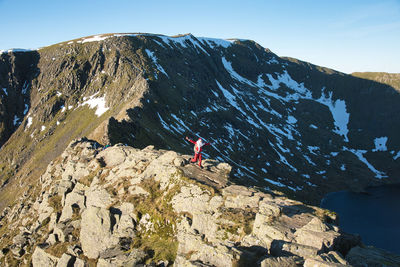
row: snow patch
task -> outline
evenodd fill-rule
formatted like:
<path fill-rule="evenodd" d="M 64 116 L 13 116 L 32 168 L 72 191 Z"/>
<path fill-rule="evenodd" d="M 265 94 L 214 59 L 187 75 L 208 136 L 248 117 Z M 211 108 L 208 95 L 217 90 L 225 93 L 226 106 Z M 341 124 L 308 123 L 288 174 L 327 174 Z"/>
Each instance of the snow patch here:
<path fill-rule="evenodd" d="M 95 95 L 90 96 L 89 99 L 81 104 L 82 106 L 85 105 L 89 105 L 89 106 L 91 109 L 96 108 L 95 114 L 99 117 L 107 111 L 110 109 L 106 106 L 105 96 L 95 98 L 96 93 Z M 67 107 L 69 108 L 69 109 L 73 107 L 71 106 Z"/>
<path fill-rule="evenodd" d="M 331 112 L 332 115 L 334 120 L 334 124 L 336 128 L 334 132 L 344 137 L 345 141 L 347 142 L 349 141 L 347 135 L 349 131 L 347 126 L 349 121 L 349 117 L 350 115 L 346 110 L 346 105 L 344 100 L 337 99 L 336 101 L 332 101 L 332 92 L 329 92 L 329 96 L 327 98 L 324 93 L 324 89 L 323 88 L 321 97 L 315 101 L 327 106 Z"/>
<path fill-rule="evenodd" d="M 280 162 L 284 163 L 286 165 L 291 168 L 294 172 L 297 172 L 298 170 L 288 162 L 286 158 L 275 149 L 274 149 L 276 153 L 277 153 L 280 158 Z"/>
<path fill-rule="evenodd" d="M 23 112 L 24 115 L 26 115 L 29 110 L 29 105 L 27 104 L 25 104 L 25 108 Z"/>
<path fill-rule="evenodd" d="M 394 160 L 398 160 L 396 159 L 400 158 L 400 151 L 393 157 Z"/>
<path fill-rule="evenodd" d="M 42 125 L 41 127 L 41 131 L 44 131 L 46 128 L 46 126 Z"/>
<path fill-rule="evenodd" d="M 374 152 L 379 151 L 387 151 L 386 143 L 388 139 L 388 137 L 379 137 L 374 139 L 375 149 L 371 150 Z"/>
<path fill-rule="evenodd" d="M 295 124 L 297 121 L 297 119 L 293 116 L 289 115 L 291 116 L 288 116 L 287 122 L 291 124 Z"/>
<path fill-rule="evenodd" d="M 286 185 L 280 182 L 274 181 L 270 179 L 266 178 L 264 178 L 264 180 L 271 184 L 272 184 L 279 187 L 286 187 Z"/>
<path fill-rule="evenodd" d="M 259 87 L 263 87 L 267 86 L 262 78 L 263 74 L 260 74 L 258 77 L 257 82 L 257 86 Z"/>
<path fill-rule="evenodd" d="M 16 125 L 22 123 L 18 121 L 21 119 L 16 115 L 15 114 L 13 121 L 13 125 L 16 126 Z"/>
<path fill-rule="evenodd" d="M 308 146 L 308 150 L 311 151 L 309 152 L 315 155 L 317 155 L 316 152 L 317 152 L 321 149 L 317 146 Z"/>
<path fill-rule="evenodd" d="M 240 75 L 232 68 L 232 64 L 223 57 L 222 58 L 222 62 L 226 70 L 230 73 L 231 77 L 242 83 L 245 83 L 251 86 L 254 86 L 255 84 L 249 80 L 244 78 Z"/>
<path fill-rule="evenodd" d="M 32 124 L 32 117 L 28 117 L 27 119 L 27 123 L 26 128 L 29 128 Z"/>
<path fill-rule="evenodd" d="M 310 124 L 309 127 L 314 129 L 318 129 L 318 127 L 316 125 Z"/>
<path fill-rule="evenodd" d="M 5 95 L 8 96 L 7 88 L 2 88 L 2 90 L 3 90 Z"/>
<path fill-rule="evenodd" d="M 0 54 L 6 53 L 17 52 L 30 52 L 35 50 L 26 49 L 14 48 L 15 49 L 1 50 L 0 49 Z"/>
<path fill-rule="evenodd" d="M 352 152 L 353 154 L 357 156 L 359 160 L 365 164 L 374 174 L 375 172 L 375 178 L 381 179 L 384 178 L 388 177 L 385 173 L 380 171 L 376 170 L 372 164 L 370 164 L 364 156 L 364 154 L 368 151 L 364 150 L 349 149 L 345 147 L 343 147 L 343 150 Z"/>
<path fill-rule="evenodd" d="M 232 45 L 232 42 L 226 40 L 220 39 L 211 38 L 201 37 L 197 37 L 198 40 L 206 44 L 210 47 L 214 49 L 216 47 L 220 46 L 224 48 L 227 48 Z"/>
<path fill-rule="evenodd" d="M 157 114 L 159 118 L 161 123 L 164 128 L 165 129 L 169 131 L 171 131 L 171 129 L 166 122 L 162 119 L 161 115 L 157 112 Z"/>
<path fill-rule="evenodd" d="M 318 186 L 308 181 L 306 181 L 306 184 L 312 187 L 316 187 Z"/>
<path fill-rule="evenodd" d="M 107 36 L 98 35 L 88 38 L 86 38 L 80 41 L 76 41 L 79 43 L 83 43 L 94 42 L 102 41 L 108 38 L 113 37 L 111 36 Z"/>
<path fill-rule="evenodd" d="M 147 54 L 152 60 L 153 62 L 156 66 L 159 71 L 163 73 L 168 77 L 169 77 L 167 73 L 166 73 L 164 69 L 158 62 L 158 60 L 156 56 L 154 56 L 154 52 L 150 51 L 149 49 L 145 49 L 145 50 Z M 157 74 L 156 77 L 157 79 Z"/>
<path fill-rule="evenodd" d="M 22 86 L 22 91 L 21 91 L 23 95 L 27 94 L 27 92 L 29 88 L 29 83 L 26 81 L 25 80 L 23 87 Z"/>
<path fill-rule="evenodd" d="M 272 85 L 268 87 L 271 88 L 269 89 L 275 90 L 279 89 L 281 83 L 285 84 L 287 87 L 295 91 L 295 92 L 305 96 L 307 98 L 311 98 L 311 93 L 308 89 L 304 87 L 304 83 L 299 83 L 293 79 L 291 77 L 286 70 L 283 73 L 277 76 L 277 79 L 273 78 L 271 74 L 266 74 Z M 298 96 L 294 97 L 298 99 Z"/>
<path fill-rule="evenodd" d="M 340 168 L 343 172 L 344 171 L 346 170 L 346 165 L 344 164 L 342 164 Z"/>
<path fill-rule="evenodd" d="M 310 164 L 314 166 L 316 166 L 316 165 L 308 156 L 304 154 L 303 156 L 308 162 Z"/>

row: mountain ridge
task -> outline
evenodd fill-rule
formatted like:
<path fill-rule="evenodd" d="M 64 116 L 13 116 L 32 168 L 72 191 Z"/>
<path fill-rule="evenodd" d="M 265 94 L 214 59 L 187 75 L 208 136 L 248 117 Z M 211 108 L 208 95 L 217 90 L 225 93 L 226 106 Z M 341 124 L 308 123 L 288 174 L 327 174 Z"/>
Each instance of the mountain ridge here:
<path fill-rule="evenodd" d="M 156 147 L 185 152 L 189 149 L 183 139 L 185 135 L 202 136 L 215 144 L 205 155 L 229 162 L 236 167 L 235 174 L 242 183 L 254 183 L 250 177 L 256 177 L 257 182 L 273 189 L 278 189 L 312 203 L 317 203 L 324 193 L 345 189 L 359 190 L 366 186 L 387 182 L 396 182 L 399 140 L 395 134 L 399 126 L 396 113 L 398 93 L 386 86 L 363 80 L 296 60 L 281 58 L 253 41 L 236 40 L 232 42 L 210 38 L 197 38 L 190 34 L 173 37 L 149 34 L 108 34 L 84 37 L 25 53 L 38 56 L 38 64 L 28 71 L 30 83 L 29 92 L 29 112 L 24 114 L 25 106 L 19 108 L 18 128 L 2 148 L 1 163 L 3 183 L 15 176 L 27 178 L 40 175 L 38 165 L 43 169 L 54 157 L 61 153 L 71 139 L 86 135 L 102 143 L 125 143 L 141 148 L 153 143 Z M 10 91 L 22 92 L 24 81 L 14 85 L 2 78 L 0 86 Z M 96 103 L 110 109 L 98 116 L 92 111 Z M 3 60 L 22 53 L 0 54 Z M 14 119 L 11 115 L 7 120 L 12 129 Z M 350 147 L 345 141 L 347 137 L 352 141 Z M 2 102 L 8 98 L 2 94 Z M 376 179 L 387 175 L 386 179 Z M 301 193 L 310 190 L 314 193 Z M 376 124 L 371 127 L 370 120 Z"/>

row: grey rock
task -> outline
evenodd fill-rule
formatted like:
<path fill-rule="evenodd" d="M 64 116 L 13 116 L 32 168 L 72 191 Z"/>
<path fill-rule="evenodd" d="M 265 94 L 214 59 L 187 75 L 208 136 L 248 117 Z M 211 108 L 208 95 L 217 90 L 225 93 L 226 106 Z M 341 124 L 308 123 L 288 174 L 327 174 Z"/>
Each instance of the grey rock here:
<path fill-rule="evenodd" d="M 112 204 L 113 200 L 108 192 L 103 188 L 96 186 L 95 187 L 91 187 L 87 190 L 85 194 L 86 196 L 86 202 L 87 206 L 92 206 L 102 208 L 107 208 L 108 206 Z"/>
<path fill-rule="evenodd" d="M 261 267 L 295 267 L 302 266 L 298 263 L 301 262 L 301 261 L 299 257 L 292 257 L 288 256 L 290 257 L 272 257 L 264 259 L 261 263 Z"/>
<path fill-rule="evenodd" d="M 74 263 L 75 259 L 75 257 L 64 253 L 60 258 L 57 263 L 56 267 L 68 267 L 73 266 L 72 264 Z"/>
<path fill-rule="evenodd" d="M 323 251 L 332 247 L 336 244 L 337 240 L 339 240 L 340 234 L 330 229 L 328 225 L 324 224 L 318 217 L 314 217 L 310 222 L 295 232 L 295 236 L 296 242 L 303 245 L 310 246 L 317 248 L 319 251 Z"/>
<path fill-rule="evenodd" d="M 42 266 L 55 267 L 57 264 L 59 259 L 58 258 L 47 253 L 42 249 L 38 247 L 36 247 L 32 256 L 32 266 L 35 267 L 44 267 Z"/>
<path fill-rule="evenodd" d="M 83 260 L 78 258 L 75 258 L 75 261 L 73 267 L 83 267 L 87 266 Z"/>
<path fill-rule="evenodd" d="M 103 267 L 124 266 L 137 266 L 137 264 L 142 263 L 145 259 L 147 255 L 145 252 L 139 249 L 133 249 L 131 252 L 127 253 L 121 252 L 115 253 L 108 255 L 111 257 L 104 258 L 100 258 L 98 261 L 97 267 Z"/>
<path fill-rule="evenodd" d="M 101 253 L 110 248 L 115 247 L 118 243 L 119 239 L 112 234 L 113 228 L 114 227 L 111 216 L 110 211 L 103 208 L 101 208 L 90 206 L 82 213 L 81 227 L 80 234 L 80 240 L 82 245 L 82 249 L 85 255 L 89 258 L 94 259 L 98 258 Z"/>
<path fill-rule="evenodd" d="M 82 249 L 80 249 L 82 248 L 76 245 L 74 246 L 69 245 L 67 248 L 67 253 L 76 257 L 80 256 L 79 255 L 83 253 Z"/>
<path fill-rule="evenodd" d="M 56 188 L 56 193 L 61 196 L 63 196 L 67 193 L 71 191 L 72 191 L 74 184 L 72 181 L 68 180 L 60 180 Z"/>
<path fill-rule="evenodd" d="M 218 169 L 220 170 L 227 171 L 225 172 L 230 173 L 232 169 L 232 166 L 227 163 L 219 163 L 217 166 Z"/>
<path fill-rule="evenodd" d="M 24 255 L 25 254 L 25 250 L 23 248 L 16 246 L 12 246 L 10 250 L 14 256 L 15 255 L 16 257 L 20 257 Z"/>
<path fill-rule="evenodd" d="M 312 257 L 317 255 L 319 251 L 319 250 L 314 247 L 298 244 L 292 242 L 288 242 L 280 240 L 274 240 L 271 242 L 270 253 L 272 255 L 278 257 L 282 256 L 297 255 L 301 257 Z"/>
<path fill-rule="evenodd" d="M 329 251 L 331 252 L 327 253 L 320 254 L 311 258 L 307 258 L 304 263 L 304 267 L 312 267 L 316 266 L 321 267 L 327 267 L 331 266 L 336 267 L 350 266 L 346 260 L 338 253 L 334 251 Z"/>
<path fill-rule="evenodd" d="M 125 160 L 127 155 L 122 147 L 110 147 L 105 150 L 102 151 L 95 157 L 103 160 L 106 165 L 106 166 L 111 168 L 112 167 L 122 164 Z"/>
<path fill-rule="evenodd" d="M 16 235 L 13 239 L 13 244 L 14 246 L 22 248 L 27 244 L 28 240 L 26 236 L 22 234 L 20 234 Z"/>
<path fill-rule="evenodd" d="M 46 243 L 47 243 L 51 246 L 55 244 L 57 241 L 57 235 L 53 233 L 51 234 L 50 234 L 46 241 Z"/>
<path fill-rule="evenodd" d="M 362 247 L 358 246 L 351 249 L 349 253 L 345 256 L 348 263 L 356 267 L 362 267 L 366 266 L 370 267 L 387 266 L 400 266 L 400 256 L 391 253 L 377 248 L 371 247 Z"/>
<path fill-rule="evenodd" d="M 173 162 L 175 166 L 179 167 L 183 167 L 184 166 L 186 162 L 184 158 L 180 157 L 176 157 L 178 158 L 175 158 Z"/>
<path fill-rule="evenodd" d="M 73 219 L 72 218 L 74 211 L 74 207 L 78 208 L 79 206 L 79 212 L 81 212 L 85 207 L 85 196 L 80 192 L 76 190 L 74 190 L 66 195 L 65 200 L 64 206 L 60 217 L 58 221 L 63 222 Z"/>
<path fill-rule="evenodd" d="M 50 216 L 50 220 L 48 226 L 49 231 L 52 231 L 54 228 L 56 226 L 58 217 L 59 217 L 57 213 L 52 213 Z"/>

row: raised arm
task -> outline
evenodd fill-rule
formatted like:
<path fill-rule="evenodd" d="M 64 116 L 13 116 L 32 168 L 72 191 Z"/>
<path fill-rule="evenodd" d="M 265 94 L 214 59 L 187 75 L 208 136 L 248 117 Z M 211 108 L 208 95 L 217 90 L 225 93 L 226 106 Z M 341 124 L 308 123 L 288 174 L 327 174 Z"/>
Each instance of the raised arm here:
<path fill-rule="evenodd" d="M 187 137 L 185 139 L 190 142 L 194 144 L 196 144 L 196 142 Z"/>

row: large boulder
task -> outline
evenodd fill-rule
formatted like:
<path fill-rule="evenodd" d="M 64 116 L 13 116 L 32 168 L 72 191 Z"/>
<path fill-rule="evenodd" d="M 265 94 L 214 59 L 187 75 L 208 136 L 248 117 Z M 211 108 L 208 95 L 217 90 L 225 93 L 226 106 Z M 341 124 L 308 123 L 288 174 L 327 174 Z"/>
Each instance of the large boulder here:
<path fill-rule="evenodd" d="M 104 252 L 104 251 L 117 245 L 119 240 L 118 237 L 114 236 L 112 233 L 115 221 L 110 211 L 104 208 L 90 206 L 83 211 L 82 215 L 80 235 L 80 240 L 82 245 L 82 249 L 84 253 L 88 258 L 95 259 L 99 257 L 100 253 Z"/>
<path fill-rule="evenodd" d="M 346 260 L 352 265 L 356 267 L 360 267 L 369 266 L 373 267 L 377 266 L 400 266 L 400 255 L 396 255 L 386 251 L 372 247 L 362 247 L 358 246 L 351 249 L 350 251 L 346 256 Z"/>
<path fill-rule="evenodd" d="M 299 265 L 299 257 L 289 256 L 291 257 L 270 257 L 263 260 L 260 265 L 262 267 L 298 267 Z"/>
<path fill-rule="evenodd" d="M 64 205 L 59 222 L 64 222 L 72 219 L 73 213 L 74 213 L 74 209 L 78 209 L 79 207 L 79 212 L 81 212 L 85 207 L 85 197 L 83 192 L 79 190 L 73 190 L 73 191 L 67 194 L 65 198 Z"/>
<path fill-rule="evenodd" d="M 96 157 L 97 158 L 102 160 L 106 165 L 106 166 L 111 168 L 118 165 L 122 164 L 125 160 L 127 155 L 127 153 L 125 152 L 123 147 L 115 146 L 113 147 L 109 147 L 99 153 Z"/>
<path fill-rule="evenodd" d="M 113 200 L 108 192 L 103 188 L 99 186 L 92 186 L 85 192 L 86 198 L 86 205 L 89 206 L 97 207 L 102 208 L 106 208 L 110 206 L 112 204 Z"/>
<path fill-rule="evenodd" d="M 295 232 L 295 238 L 297 243 L 300 244 L 316 248 L 320 251 L 331 250 L 332 248 L 340 237 L 339 233 L 333 230 L 326 224 L 321 221 L 318 217 L 314 217 L 310 222 Z"/>
<path fill-rule="evenodd" d="M 36 247 L 34 252 L 32 256 L 32 266 L 35 267 L 42 267 L 44 266 L 49 267 L 56 267 L 57 264 L 59 260 L 58 258 L 47 253 L 42 249 L 38 247 Z"/>

